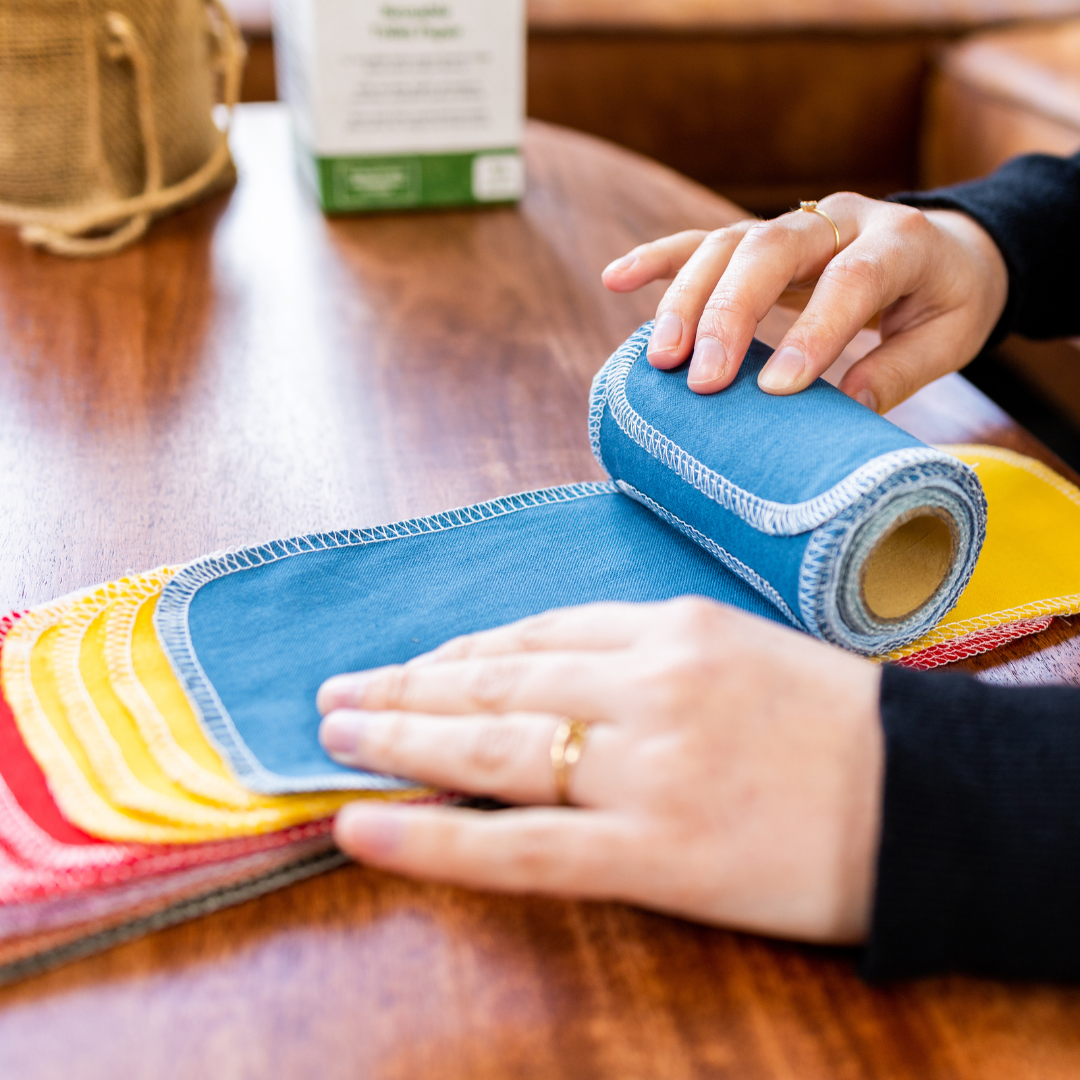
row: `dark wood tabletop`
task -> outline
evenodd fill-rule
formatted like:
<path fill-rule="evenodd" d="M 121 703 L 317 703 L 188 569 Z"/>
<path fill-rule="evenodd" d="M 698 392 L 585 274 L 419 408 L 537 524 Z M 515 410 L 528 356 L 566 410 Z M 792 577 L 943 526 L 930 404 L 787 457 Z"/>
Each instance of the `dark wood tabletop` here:
<path fill-rule="evenodd" d="M 641 241 L 686 227 L 715 227 L 741 215 L 735 206 L 656 165 L 580 134 L 534 124 L 528 134 L 529 194 L 520 208 L 325 220 L 295 177 L 284 116 L 275 105 L 241 108 L 233 138 L 242 178 L 236 191 L 156 224 L 145 244 L 104 262 L 67 262 L 23 248 L 11 233 L 0 234 L 0 607 L 21 608 L 98 581 L 234 545 L 317 530 L 382 523 L 542 485 L 598 478 L 585 435 L 588 381 L 610 351 L 654 311 L 659 289 L 614 297 L 598 283 L 603 265 Z M 644 1078 L 1048 1078 L 1080 1075 L 1080 990 L 949 977 L 873 988 L 858 979 L 852 953 L 771 942 L 613 905 L 478 895 L 350 867 L 0 991 L 0 1077 L 123 1080 L 130 1077 L 211 1078 Z M 992 442 L 1054 460 L 1000 410 L 957 375 L 923 391 L 894 416 L 923 439 Z M 966 665 L 989 679 L 1080 681 L 1079 632 L 1060 619 L 1049 631 Z M 791 316 L 775 311 L 760 332 L 774 339 Z"/>

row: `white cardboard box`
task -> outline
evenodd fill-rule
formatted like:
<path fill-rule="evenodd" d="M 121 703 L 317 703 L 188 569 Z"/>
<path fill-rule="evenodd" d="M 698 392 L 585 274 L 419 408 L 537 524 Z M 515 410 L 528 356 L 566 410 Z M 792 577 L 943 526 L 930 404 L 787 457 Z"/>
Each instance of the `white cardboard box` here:
<path fill-rule="evenodd" d="M 449 2 L 388 2 L 384 0 L 274 0 L 274 29 L 280 93 L 290 106 L 301 160 L 325 210 L 342 211 L 514 201 L 524 193 L 524 170 L 521 150 L 524 122 L 525 0 L 453 0 Z"/>

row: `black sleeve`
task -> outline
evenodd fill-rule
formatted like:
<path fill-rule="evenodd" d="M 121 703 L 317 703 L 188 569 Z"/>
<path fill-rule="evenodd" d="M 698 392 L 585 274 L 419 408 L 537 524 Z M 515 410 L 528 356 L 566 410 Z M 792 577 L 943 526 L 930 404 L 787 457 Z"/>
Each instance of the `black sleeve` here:
<path fill-rule="evenodd" d="M 976 220 L 992 237 L 1003 254 L 1009 273 L 1009 297 L 1004 313 L 986 345 L 991 348 L 1012 331 L 1037 340 L 1080 334 L 1080 271 L 1080 154 L 1067 158 L 1036 154 L 1015 158 L 985 178 L 925 192 L 903 193 L 890 196 L 890 200 L 925 209 L 960 210 Z"/>
<path fill-rule="evenodd" d="M 921 673 L 889 666 L 884 669 L 880 701 L 885 740 L 884 798 L 875 904 L 869 943 L 863 958 L 863 973 L 872 980 L 958 970 L 1000 976 L 1074 980 L 1080 978 L 1080 689 L 1065 687 L 1003 688 L 955 674 Z"/>

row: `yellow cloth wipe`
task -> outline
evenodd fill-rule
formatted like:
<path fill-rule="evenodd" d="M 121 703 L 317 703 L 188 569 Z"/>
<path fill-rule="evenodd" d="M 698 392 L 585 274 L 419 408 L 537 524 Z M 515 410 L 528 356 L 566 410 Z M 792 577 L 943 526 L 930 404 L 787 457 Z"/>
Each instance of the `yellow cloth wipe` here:
<path fill-rule="evenodd" d="M 239 810 L 259 810 L 272 812 L 277 820 L 291 822 L 331 815 L 348 797 L 343 793 L 267 797 L 250 792 L 234 779 L 205 735 L 159 644 L 151 621 L 162 583 L 158 583 L 149 596 L 132 591 L 114 600 L 105 612 L 105 658 L 109 686 L 133 720 L 143 744 L 161 773 L 193 797 Z"/>
<path fill-rule="evenodd" d="M 1080 612 L 1080 490 L 1041 462 L 1004 448 L 980 445 L 957 445 L 941 447 L 972 466 L 980 478 L 988 503 L 987 537 L 973 575 L 956 605 L 929 635 L 881 659 L 900 660 L 923 650 L 999 626 L 1045 616 L 1071 615 Z"/>
<path fill-rule="evenodd" d="M 404 791 L 378 792 L 351 791 L 269 796 L 251 792 L 235 780 L 203 729 L 159 642 L 152 620 L 161 590 L 171 571 L 160 579 L 147 582 L 148 574 L 137 579 L 150 594 L 133 591 L 120 596 L 110 606 L 106 615 L 106 662 L 111 686 L 130 712 L 148 749 L 166 775 L 194 795 L 241 808 L 272 810 L 283 823 L 277 827 L 330 815 L 346 802 L 364 797 L 386 801 L 411 800 L 432 795 L 432 789 L 421 787 Z"/>
<path fill-rule="evenodd" d="M 105 657 L 109 684 L 132 717 L 149 753 L 167 777 L 192 795 L 236 809 L 248 809 L 260 802 L 259 797 L 234 781 L 215 750 L 204 737 L 189 704 L 157 642 L 152 620 L 158 597 L 157 590 L 147 598 L 134 593 L 119 597 L 109 605 L 105 615 Z"/>
<path fill-rule="evenodd" d="M 276 797 L 253 796 L 234 781 L 205 737 L 155 638 L 150 608 L 140 627 L 138 615 L 149 599 L 155 599 L 172 572 L 157 571 L 108 584 L 32 612 L 18 622 L 18 634 L 8 636 L 3 655 L 4 688 L 25 741 L 44 771 L 61 811 L 77 826 L 101 838 L 162 843 L 194 842 L 267 832 L 327 816 L 359 794 L 346 792 Z M 124 615 L 110 644 L 108 628 L 114 602 L 135 611 L 133 631 L 139 631 L 139 660 L 149 684 L 138 683 L 156 715 L 126 707 L 137 696 L 116 653 Z M 428 793 L 421 789 L 393 794 L 405 799 Z M 181 782 L 194 779 L 196 792 Z M 168 711 L 161 715 L 154 702 Z"/>
<path fill-rule="evenodd" d="M 85 751 L 67 721 L 52 672 L 52 646 L 58 632 L 54 616 L 71 601 L 63 601 L 37 608 L 18 620 L 6 637 L 2 654 L 2 677 L 4 694 L 26 745 L 44 772 L 51 792 L 61 812 L 72 824 L 97 837 L 120 841 L 162 844 L 193 842 L 201 838 L 196 831 L 169 826 L 120 811 L 113 806 L 93 770 Z"/>

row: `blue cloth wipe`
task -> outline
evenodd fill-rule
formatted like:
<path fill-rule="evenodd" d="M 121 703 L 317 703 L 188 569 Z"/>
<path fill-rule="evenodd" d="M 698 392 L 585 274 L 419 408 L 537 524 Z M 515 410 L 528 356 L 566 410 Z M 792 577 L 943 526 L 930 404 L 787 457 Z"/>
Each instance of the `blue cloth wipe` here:
<path fill-rule="evenodd" d="M 326 534 L 204 559 L 181 572 L 167 587 L 156 610 L 158 631 L 209 732 L 242 782 L 263 792 L 303 791 L 337 787 L 388 788 L 399 782 L 347 770 L 329 759 L 318 744 L 315 695 L 323 679 L 338 673 L 405 661 L 459 634 L 493 627 L 547 609 L 599 599 L 648 601 L 690 593 L 712 597 L 778 621 L 785 621 L 766 600 L 707 553 L 608 483 L 553 488 L 375 530 Z"/>
<path fill-rule="evenodd" d="M 403 781 L 345 769 L 326 757 L 318 742 L 317 688 L 329 675 L 405 661 L 455 636 L 497 626 L 540 611 L 599 600 L 653 601 L 691 593 L 711 597 L 867 654 L 883 652 L 921 636 L 951 607 L 970 576 L 985 532 L 985 501 L 974 473 L 955 458 L 926 446 L 821 381 L 799 395 L 775 398 L 759 391 L 755 378 L 770 351 L 755 341 L 735 383 L 721 394 L 703 398 L 687 390 L 685 372 L 658 372 L 644 358 L 650 327 L 646 324 L 607 362 L 594 381 L 588 421 L 593 450 L 614 481 L 552 488 L 385 527 L 296 538 L 197 560 L 179 572 L 163 591 L 154 619 L 159 637 L 206 730 L 241 782 L 262 793 L 344 789 L 386 790 L 406 786 Z M 947 523 L 952 557 L 934 594 L 908 615 L 882 617 L 865 601 L 864 563 L 897 525 L 918 516 Z"/>

